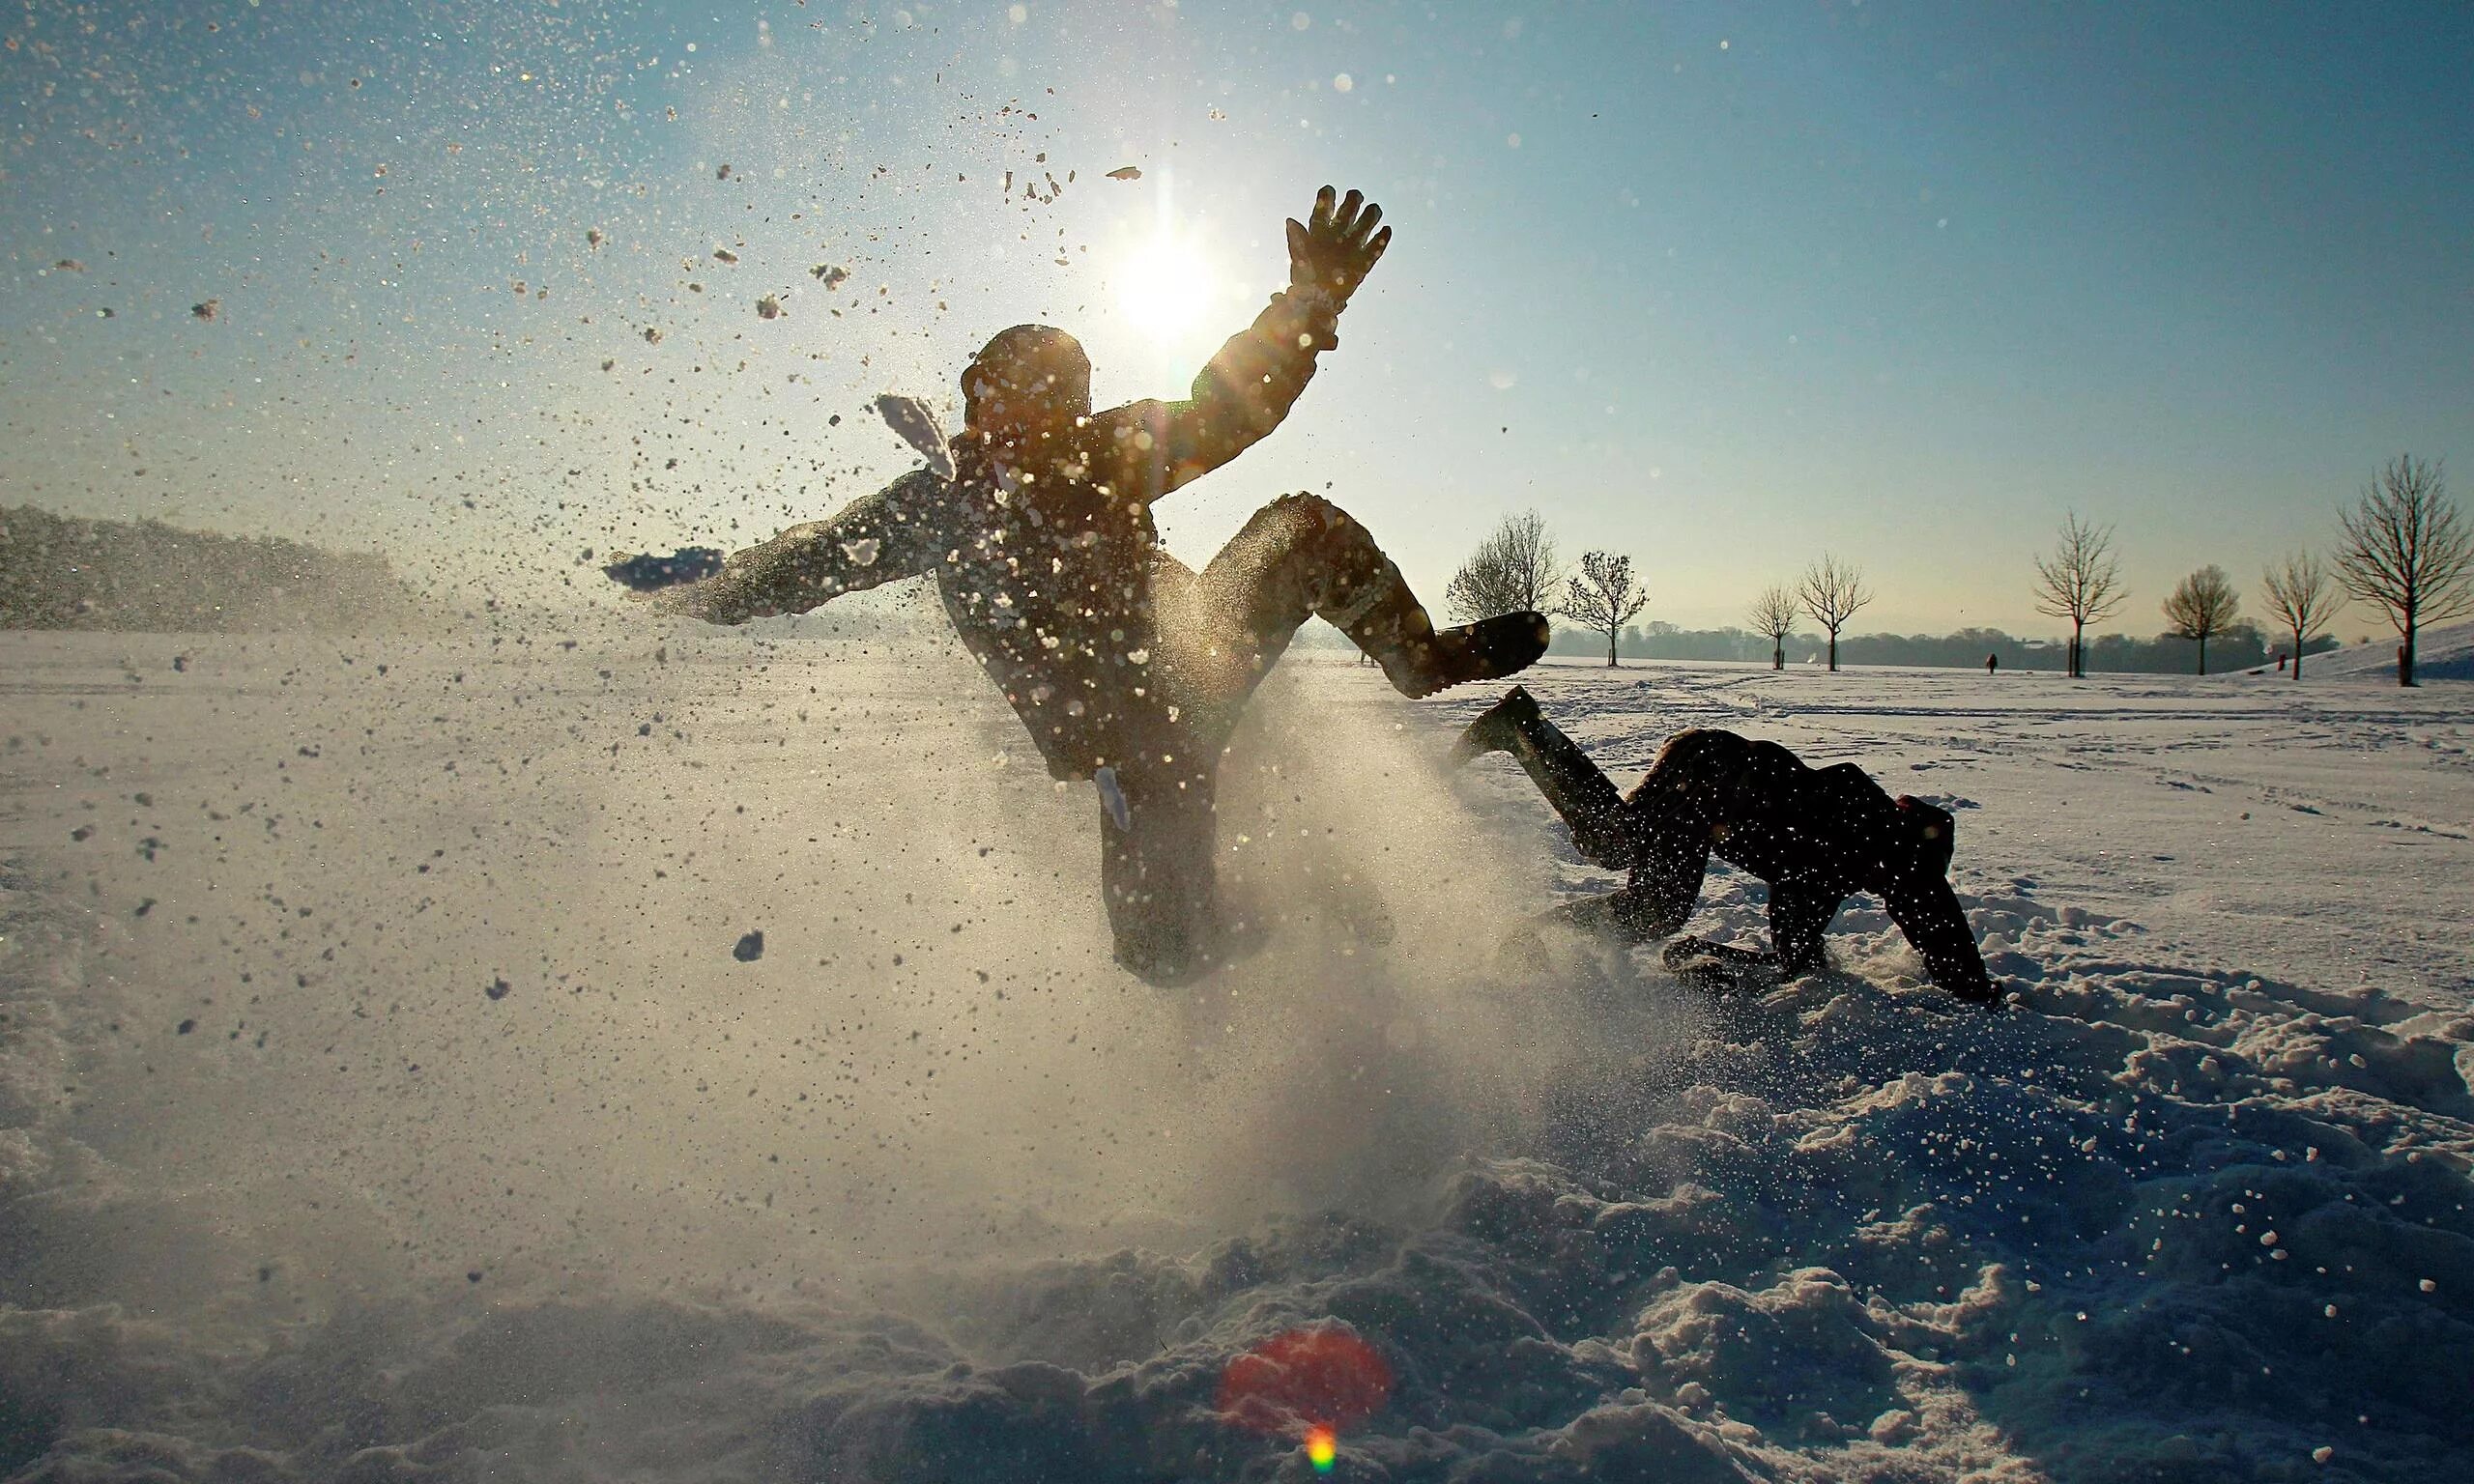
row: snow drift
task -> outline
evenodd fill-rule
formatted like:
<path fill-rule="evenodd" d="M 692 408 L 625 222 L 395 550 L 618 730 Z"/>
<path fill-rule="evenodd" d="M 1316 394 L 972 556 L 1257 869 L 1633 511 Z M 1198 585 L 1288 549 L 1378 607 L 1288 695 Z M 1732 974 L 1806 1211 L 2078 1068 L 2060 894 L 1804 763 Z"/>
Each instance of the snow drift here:
<path fill-rule="evenodd" d="M 2421 680 L 2474 680 L 2474 622 L 2461 622 L 2420 631 L 2417 636 L 2416 679 Z M 2367 642 L 2307 657 L 2304 681 L 2320 677 L 2396 681 L 2395 636 L 2384 632 Z"/>

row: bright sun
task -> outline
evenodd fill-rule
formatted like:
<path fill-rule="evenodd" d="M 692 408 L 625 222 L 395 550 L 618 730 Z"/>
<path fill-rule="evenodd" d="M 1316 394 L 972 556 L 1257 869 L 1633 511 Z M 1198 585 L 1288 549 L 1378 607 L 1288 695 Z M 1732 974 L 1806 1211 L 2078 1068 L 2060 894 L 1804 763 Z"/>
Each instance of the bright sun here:
<path fill-rule="evenodd" d="M 1194 244 L 1163 230 L 1134 248 L 1115 277 L 1118 303 L 1137 327 L 1155 338 L 1171 339 L 1191 329 L 1210 307 L 1218 290 L 1216 278 L 1204 257 Z"/>

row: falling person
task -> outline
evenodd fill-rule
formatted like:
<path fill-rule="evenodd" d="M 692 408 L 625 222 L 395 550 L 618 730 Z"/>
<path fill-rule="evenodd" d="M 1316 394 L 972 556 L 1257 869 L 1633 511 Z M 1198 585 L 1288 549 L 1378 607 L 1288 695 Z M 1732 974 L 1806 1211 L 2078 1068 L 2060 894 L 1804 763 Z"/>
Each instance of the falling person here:
<path fill-rule="evenodd" d="M 719 573 L 653 595 L 656 608 L 724 625 L 798 611 L 904 578 L 932 574 L 952 624 L 1027 728 L 1055 779 L 1094 781 L 1102 807 L 1102 884 L 1119 963 L 1156 985 L 1191 981 L 1244 947 L 1251 928 L 1222 910 L 1216 887 L 1215 788 L 1222 752 L 1253 690 L 1308 616 L 1321 615 L 1377 662 L 1395 688 L 1410 698 L 1522 671 L 1545 649 L 1547 621 L 1530 612 L 1440 631 L 1366 529 L 1332 502 L 1303 493 L 1262 508 L 1198 574 L 1160 545 L 1152 502 L 1226 463 L 1278 427 L 1337 338 L 1337 319 L 1392 238 L 1373 203 L 1323 188 L 1307 223 L 1287 222 L 1290 285 L 1204 366 L 1185 402 L 1143 401 L 1094 414 L 1088 360 L 1072 335 L 1039 325 L 997 333 L 962 373 L 965 428 L 950 444 L 951 476 L 919 469 L 825 520 L 798 526 L 730 557 Z"/>
<path fill-rule="evenodd" d="M 1664 956 L 1670 968 L 1701 979 L 1737 980 L 1758 973 L 1799 974 L 1824 965 L 1823 935 L 1846 897 L 1860 891 L 1874 894 L 1923 958 L 1934 983 L 1963 1000 L 1990 1004 L 1999 1000 L 1946 875 L 1953 849 L 1951 813 L 1910 797 L 1892 798 L 1854 763 L 1812 769 L 1780 745 L 1715 729 L 1690 729 L 1672 736 L 1628 798 L 1546 717 L 1524 688 L 1516 687 L 1466 728 L 1453 756 L 1462 763 L 1490 751 L 1511 754 L 1569 829 L 1576 849 L 1595 866 L 1630 872 L 1625 888 L 1568 906 L 1559 915 L 1584 928 L 1633 943 L 1674 934 L 1692 913 L 1712 854 L 1768 883 L 1772 951 L 1764 954 L 1686 936 L 1670 945 Z"/>

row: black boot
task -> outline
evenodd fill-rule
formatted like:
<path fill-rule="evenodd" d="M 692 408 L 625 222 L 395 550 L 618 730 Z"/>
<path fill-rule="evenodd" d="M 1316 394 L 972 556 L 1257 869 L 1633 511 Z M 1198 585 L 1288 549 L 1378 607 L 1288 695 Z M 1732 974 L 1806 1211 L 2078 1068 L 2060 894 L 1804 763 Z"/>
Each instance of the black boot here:
<path fill-rule="evenodd" d="M 1465 728 L 1451 755 L 1451 764 L 1457 768 L 1489 752 L 1515 752 L 1522 723 L 1537 720 L 1541 714 L 1536 700 L 1523 687 L 1515 686 Z"/>
<path fill-rule="evenodd" d="M 1549 621 L 1542 614 L 1524 612 L 1503 614 L 1433 633 L 1425 654 L 1419 656 L 1408 678 L 1387 667 L 1395 687 L 1413 699 L 1464 683 L 1500 679 L 1523 671 L 1544 654 L 1551 636 Z"/>
<path fill-rule="evenodd" d="M 1662 953 L 1662 961 L 1669 972 L 1683 983 L 1709 992 L 1721 993 L 1765 989 L 1781 982 L 1788 972 L 1776 955 L 1719 944 L 1695 935 L 1676 939 Z"/>
<path fill-rule="evenodd" d="M 1545 615 L 1532 612 L 1507 614 L 1439 632 L 1395 572 L 1376 600 L 1342 630 L 1379 664 L 1395 689 L 1410 699 L 1423 698 L 1454 685 L 1507 677 L 1526 669 L 1544 653 L 1551 632 Z"/>

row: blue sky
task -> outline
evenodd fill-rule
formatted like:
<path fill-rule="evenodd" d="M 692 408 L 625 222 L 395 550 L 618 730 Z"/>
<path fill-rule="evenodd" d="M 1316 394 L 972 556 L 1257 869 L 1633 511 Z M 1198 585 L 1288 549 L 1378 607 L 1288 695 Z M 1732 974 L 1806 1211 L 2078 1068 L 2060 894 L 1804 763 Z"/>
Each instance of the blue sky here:
<path fill-rule="evenodd" d="M 13 446 L 0 501 L 388 547 L 415 573 L 521 597 L 564 591 L 583 550 L 746 539 L 827 510 L 907 465 L 864 403 L 885 388 L 945 397 L 968 350 L 1004 324 L 1041 318 L 1084 336 L 1104 400 L 1174 392 L 1283 275 L 1279 224 L 1328 180 L 1381 200 L 1398 236 L 1289 427 L 1162 510 L 1170 544 L 1197 560 L 1273 494 L 1329 487 L 1431 590 L 1503 512 L 1538 505 L 1567 547 L 1628 551 L 1652 587 L 1651 619 L 1714 625 L 1826 549 L 1864 565 L 1881 595 L 1856 628 L 2053 630 L 2029 606 L 2029 562 L 2070 508 L 2118 528 L 2138 633 L 2176 575 L 2213 560 L 2250 585 L 2269 556 L 2330 539 L 2334 511 L 2386 456 L 2474 450 L 2474 14 L 2461 7 L 1589 6 L 1082 4 L 429 7 L 232 4 L 43 6 L 1 23 L 0 418 Z M 1205 272 L 1192 323 L 1167 328 L 1128 310 L 1121 280 L 1164 232 Z"/>

